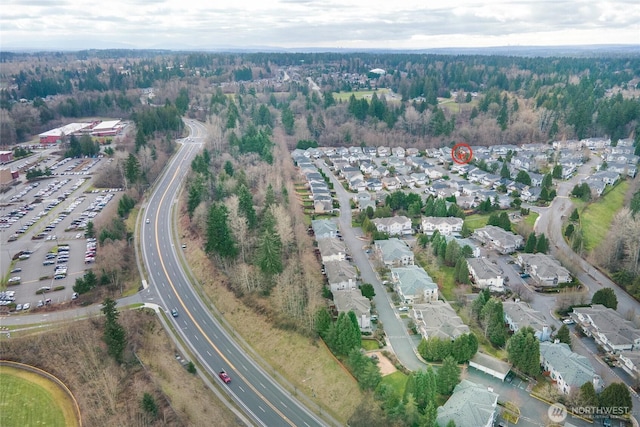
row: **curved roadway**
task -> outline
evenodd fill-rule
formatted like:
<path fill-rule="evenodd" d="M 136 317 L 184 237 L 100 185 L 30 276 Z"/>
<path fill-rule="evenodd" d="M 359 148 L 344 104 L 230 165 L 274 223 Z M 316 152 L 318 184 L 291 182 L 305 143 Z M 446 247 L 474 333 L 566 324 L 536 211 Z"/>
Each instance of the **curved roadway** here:
<path fill-rule="evenodd" d="M 321 426 L 326 424 L 277 383 L 240 348 L 210 313 L 192 287 L 178 259 L 179 243 L 173 241 L 172 224 L 173 208 L 183 180 L 188 173 L 192 159 L 200 151 L 206 132 L 202 124 L 191 120 L 186 122 L 191 131 L 190 137 L 186 138 L 157 183 L 147 203 L 141 233 L 141 248 L 151 290 L 155 290 L 167 313 L 176 307 L 179 317 L 170 317 L 177 331 L 204 367 L 218 379 L 220 385 L 254 423 L 261 426 Z M 216 374 L 224 369 L 232 379 L 229 384 L 223 384 Z"/>

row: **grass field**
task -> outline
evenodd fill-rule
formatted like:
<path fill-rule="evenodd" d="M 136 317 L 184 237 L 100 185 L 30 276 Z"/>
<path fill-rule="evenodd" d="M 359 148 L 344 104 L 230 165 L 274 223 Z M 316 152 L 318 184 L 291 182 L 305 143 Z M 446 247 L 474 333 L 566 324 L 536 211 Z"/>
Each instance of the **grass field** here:
<path fill-rule="evenodd" d="M 473 214 L 465 217 L 464 222 L 467 227 L 472 231 L 474 231 L 479 228 L 486 226 L 490 214 Z"/>
<path fill-rule="evenodd" d="M 353 94 L 356 99 L 360 99 L 365 98 L 370 99 L 373 93 L 377 93 L 378 98 L 385 94 L 387 101 L 393 100 L 394 99 L 389 97 L 390 91 L 391 90 L 383 88 L 376 90 L 365 90 L 345 92 L 341 92 L 333 93 L 334 99 L 337 101 L 348 101 Z M 399 98 L 396 99 L 399 100 Z"/>
<path fill-rule="evenodd" d="M 39 375 L 25 370 L 0 365 L 0 423 L 1 427 L 46 426 L 78 426 L 78 421 L 75 416 L 74 405 L 67 395 L 58 385 Z"/>
<path fill-rule="evenodd" d="M 534 225 L 536 220 L 539 216 L 540 215 L 536 212 L 530 212 L 530 214 L 524 218 L 524 223 L 528 225 L 533 228 Z"/>
<path fill-rule="evenodd" d="M 623 205 L 625 195 L 629 185 L 628 181 L 622 181 L 602 197 L 593 203 L 587 205 L 581 213 L 581 223 L 584 234 L 585 250 L 590 251 L 599 246 L 601 242 L 606 236 L 610 227 L 611 223 L 616 212 L 620 210 Z"/>
<path fill-rule="evenodd" d="M 386 384 L 391 386 L 396 392 L 398 396 L 403 396 L 405 391 L 406 384 L 408 379 L 407 375 L 400 371 L 397 371 L 386 376 L 382 377 L 381 384 Z"/>

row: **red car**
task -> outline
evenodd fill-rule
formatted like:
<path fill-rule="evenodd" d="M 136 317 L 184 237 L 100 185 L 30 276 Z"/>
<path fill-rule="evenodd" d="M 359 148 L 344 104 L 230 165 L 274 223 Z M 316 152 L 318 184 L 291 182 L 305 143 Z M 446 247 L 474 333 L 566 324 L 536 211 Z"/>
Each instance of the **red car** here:
<path fill-rule="evenodd" d="M 231 382 L 231 379 L 228 374 L 224 371 L 220 371 L 219 374 L 220 379 L 225 383 L 227 384 Z"/>

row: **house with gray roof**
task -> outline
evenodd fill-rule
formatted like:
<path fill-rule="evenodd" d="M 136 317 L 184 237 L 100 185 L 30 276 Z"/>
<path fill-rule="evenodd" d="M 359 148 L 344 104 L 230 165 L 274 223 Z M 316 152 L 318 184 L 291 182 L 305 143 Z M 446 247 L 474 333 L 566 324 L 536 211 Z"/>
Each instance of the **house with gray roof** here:
<path fill-rule="evenodd" d="M 573 352 L 567 344 L 563 343 L 540 342 L 540 362 L 544 371 L 549 373 L 550 379 L 555 382 L 557 389 L 563 394 L 568 395 L 574 390 L 578 390 L 582 385 L 588 382 L 592 382 L 597 391 L 600 387 L 600 379 L 596 374 L 590 362 L 586 357 Z"/>
<path fill-rule="evenodd" d="M 456 217 L 436 217 L 431 216 L 427 217 L 423 217 L 421 223 L 422 232 L 429 235 L 433 234 L 437 229 L 441 235 L 450 235 L 455 233 L 459 233 L 462 229 L 463 223 L 463 219 Z"/>
<path fill-rule="evenodd" d="M 325 238 L 317 241 L 319 250 L 321 255 L 322 262 L 325 263 L 331 261 L 346 261 L 347 249 L 346 244 L 338 238 Z"/>
<path fill-rule="evenodd" d="M 536 338 L 541 342 L 550 340 L 551 336 L 551 330 L 548 323 L 542 314 L 530 307 L 527 303 L 518 300 L 514 301 L 503 301 L 504 319 L 510 330 L 514 333 L 523 328 L 530 327 L 534 330 Z"/>
<path fill-rule="evenodd" d="M 457 314 L 448 302 L 439 300 L 426 304 L 414 304 L 410 314 L 414 320 L 418 330 L 424 339 L 428 339 L 431 337 L 437 337 L 443 339 L 454 340 L 459 336 L 470 332 L 469 328 Z"/>
<path fill-rule="evenodd" d="M 436 301 L 438 298 L 438 286 L 423 268 L 415 265 L 405 266 L 406 267 L 391 268 L 391 276 L 396 291 L 403 303 L 408 304 L 420 303 Z"/>
<path fill-rule="evenodd" d="M 456 426 L 492 427 L 497 417 L 497 408 L 498 394 L 483 385 L 477 384 L 467 380 L 463 380 L 455 387 L 452 395 L 443 406 L 438 407 L 436 422 L 439 426 L 445 426 L 452 420 Z"/>
<path fill-rule="evenodd" d="M 498 268 L 491 263 L 485 258 L 469 258 L 466 259 L 469 272 L 472 278 L 472 280 L 475 286 L 482 289 L 488 288 L 492 292 L 504 292 L 504 279 Z"/>
<path fill-rule="evenodd" d="M 371 308 L 371 303 L 369 299 L 363 296 L 360 290 L 356 289 L 357 290 L 346 290 L 333 292 L 334 302 L 338 314 L 353 311 L 356 316 L 361 331 L 366 332 L 371 331 L 371 316 L 370 312 Z"/>
<path fill-rule="evenodd" d="M 391 238 L 387 240 L 375 240 L 374 245 L 377 254 L 385 266 L 392 267 L 396 267 L 410 265 L 414 265 L 414 255 L 405 242 L 396 238 Z"/>
<path fill-rule="evenodd" d="M 336 238 L 338 233 L 338 228 L 337 223 L 331 220 L 327 219 L 322 219 L 318 220 L 312 220 L 312 227 L 316 240 L 319 240 L 325 238 Z"/>
<path fill-rule="evenodd" d="M 473 238 L 481 242 L 482 243 L 491 247 L 503 254 L 509 254 L 514 252 L 523 246 L 524 240 L 521 236 L 506 231 L 501 228 L 490 225 L 477 229 L 473 232 Z"/>
<path fill-rule="evenodd" d="M 571 282 L 572 278 L 570 272 L 565 268 L 561 266 L 559 262 L 549 255 L 538 253 L 534 254 L 522 253 L 518 254 L 517 261 L 522 268 L 524 272 L 530 274 L 537 286 L 548 287 L 557 286 L 558 284 Z"/>
<path fill-rule="evenodd" d="M 596 342 L 606 350 L 615 353 L 626 351 L 640 350 L 640 331 L 632 322 L 627 320 L 617 311 L 599 304 L 595 304 L 590 307 L 574 307 L 571 317 L 578 322 L 587 336 L 593 337 Z"/>
<path fill-rule="evenodd" d="M 640 351 L 623 351 L 619 354 L 618 358 L 621 367 L 630 375 L 636 380 L 640 379 Z"/>
<path fill-rule="evenodd" d="M 357 281 L 358 275 L 355 266 L 346 261 L 327 261 L 324 265 L 326 276 L 332 292 L 335 292 L 341 290 L 353 290 L 357 289 Z"/>
<path fill-rule="evenodd" d="M 398 216 L 382 218 L 376 218 L 372 219 L 372 223 L 374 224 L 379 232 L 383 232 L 389 234 L 390 236 L 401 235 L 409 235 L 413 234 L 411 219 L 405 216 Z"/>

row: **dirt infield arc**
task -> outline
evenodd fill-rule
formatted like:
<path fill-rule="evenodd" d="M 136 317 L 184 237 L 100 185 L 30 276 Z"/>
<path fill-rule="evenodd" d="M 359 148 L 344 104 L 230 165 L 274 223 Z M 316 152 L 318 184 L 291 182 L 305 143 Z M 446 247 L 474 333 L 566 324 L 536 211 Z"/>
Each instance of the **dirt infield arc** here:
<path fill-rule="evenodd" d="M 77 402 L 74 396 L 67 386 L 59 379 L 53 375 L 36 367 L 16 362 L 4 360 L 0 360 L 0 368 L 6 368 L 29 372 L 37 375 L 51 382 L 61 391 L 68 396 L 68 408 L 62 408 L 63 412 L 65 415 L 65 421 L 67 426 L 75 426 L 82 427 L 82 420 L 80 410 Z M 65 404 L 62 402 L 61 406 Z"/>

